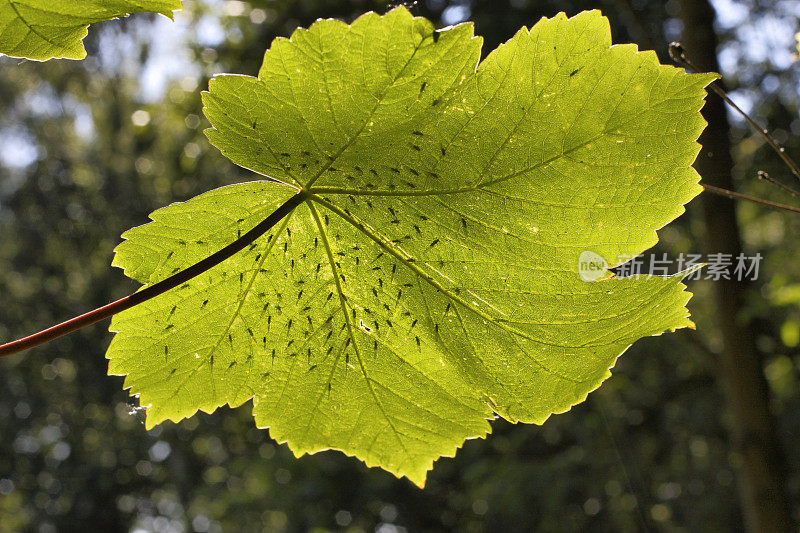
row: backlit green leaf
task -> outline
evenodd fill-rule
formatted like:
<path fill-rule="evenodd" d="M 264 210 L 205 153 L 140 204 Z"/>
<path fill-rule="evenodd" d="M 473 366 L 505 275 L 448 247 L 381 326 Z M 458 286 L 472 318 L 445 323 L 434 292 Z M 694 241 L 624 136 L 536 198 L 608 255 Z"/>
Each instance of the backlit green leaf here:
<path fill-rule="evenodd" d="M 83 59 L 86 55 L 82 41 L 88 33 L 88 25 L 137 12 L 151 12 L 160 13 L 171 18 L 173 10 L 181 9 L 181 0 L 0 0 L 0 54 L 43 61 L 54 58 Z"/>
<path fill-rule="evenodd" d="M 150 285 L 210 254 L 258 223 L 300 188 L 308 200 L 249 248 L 181 287 L 117 316 L 110 327 L 117 333 L 108 352 L 110 374 L 127 375 L 125 384 L 147 409 L 147 426 L 253 400 L 255 421 L 299 455 L 334 448 L 421 485 L 437 457 L 452 456 L 465 439 L 486 436 L 493 416 L 537 424 L 581 401 L 606 378 L 617 357 L 636 339 L 691 325 L 684 305 L 689 298 L 678 276 L 581 281 L 578 260 L 584 250 L 603 256 L 612 265 L 655 244 L 657 230 L 683 212 L 683 205 L 700 191 L 692 164 L 704 122 L 699 113 L 711 75 L 688 75 L 629 45 L 611 47 L 608 23 L 598 12 L 542 20 L 501 46 L 478 65 L 481 43 L 468 23 L 435 33 L 431 24 L 400 7 L 381 17 L 370 12 L 349 25 L 328 19 L 271 44 L 258 77 L 226 75 L 214 78 L 204 98 L 211 142 L 236 163 L 279 181 L 258 181 L 225 187 L 154 212 L 152 223 L 127 231 L 113 263 L 135 279 Z"/>

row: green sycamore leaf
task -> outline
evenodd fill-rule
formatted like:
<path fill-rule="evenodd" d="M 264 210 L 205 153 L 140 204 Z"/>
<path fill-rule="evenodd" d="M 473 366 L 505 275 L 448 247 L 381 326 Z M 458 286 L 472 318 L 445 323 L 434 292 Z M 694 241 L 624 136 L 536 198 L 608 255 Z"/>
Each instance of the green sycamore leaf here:
<path fill-rule="evenodd" d="M 54 58 L 83 59 L 87 55 L 82 42 L 88 33 L 88 25 L 94 23 L 138 12 L 152 12 L 159 13 L 171 18 L 173 10 L 181 9 L 181 0 L 0 0 L 0 53 L 8 56 L 43 61 Z"/>
<path fill-rule="evenodd" d="M 658 63 L 653 52 L 638 52 L 634 45 L 611 46 L 608 22 L 596 11 L 544 19 L 498 48 L 479 64 L 481 41 L 468 23 L 436 32 L 431 24 L 399 7 L 382 17 L 370 12 L 350 25 L 327 19 L 273 42 L 257 78 L 225 74 L 212 79 L 204 100 L 209 140 L 237 164 L 272 178 L 224 187 L 154 212 L 153 222 L 126 232 L 113 262 L 136 280 L 149 285 L 205 257 L 253 227 L 300 188 L 307 197 L 286 219 L 243 251 L 185 285 L 116 316 L 110 328 L 116 333 L 108 352 L 110 374 L 126 375 L 125 385 L 147 410 L 147 426 L 253 400 L 255 422 L 299 455 L 334 448 L 422 485 L 434 459 L 453 455 L 466 439 L 486 436 L 493 417 L 538 424 L 580 402 L 606 378 L 617 357 L 637 339 L 690 325 L 682 276 L 581 281 L 578 262 L 582 251 L 600 255 L 613 265 L 656 244 L 656 230 L 683 213 L 683 205 L 701 191 L 691 165 L 700 147 L 695 142 L 705 124 L 699 113 L 711 75 L 692 75 Z"/>

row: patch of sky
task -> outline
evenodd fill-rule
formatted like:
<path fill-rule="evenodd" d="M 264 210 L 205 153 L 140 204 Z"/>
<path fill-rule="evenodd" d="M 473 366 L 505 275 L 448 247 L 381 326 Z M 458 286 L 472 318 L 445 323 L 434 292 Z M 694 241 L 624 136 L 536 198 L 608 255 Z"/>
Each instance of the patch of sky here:
<path fill-rule="evenodd" d="M 139 96 L 143 102 L 154 102 L 162 98 L 168 84 L 186 77 L 197 79 L 201 73 L 200 67 L 193 59 L 193 55 L 188 44 L 193 41 L 195 31 L 201 44 L 206 45 L 208 41 L 199 38 L 205 26 L 202 21 L 208 17 L 201 18 L 201 22 L 196 29 L 192 30 L 192 16 L 184 12 L 176 12 L 174 23 L 163 17 L 159 17 L 156 22 L 145 29 L 145 37 L 149 42 L 149 53 L 139 78 Z M 214 44 L 219 44 L 224 37 L 224 32 L 222 38 Z"/>
<path fill-rule="evenodd" d="M 25 168 L 39 159 L 40 155 L 39 149 L 35 140 L 27 129 L 18 125 L 12 125 L 0 129 L 0 165 L 12 170 L 20 170 Z"/>
<path fill-rule="evenodd" d="M 197 41 L 200 45 L 210 47 L 217 46 L 223 42 L 226 35 L 224 29 L 220 23 L 218 17 L 213 15 L 202 15 L 196 25 Z"/>
<path fill-rule="evenodd" d="M 75 102 L 71 110 L 74 117 L 73 127 L 76 134 L 83 140 L 88 142 L 94 139 L 96 131 L 90 105 Z"/>
<path fill-rule="evenodd" d="M 77 135 L 84 141 L 90 141 L 94 136 L 94 123 L 91 113 L 91 108 L 88 104 L 80 102 L 70 93 L 65 93 L 59 96 L 50 84 L 42 81 L 33 89 L 27 91 L 21 101 L 21 105 L 14 111 L 18 115 L 47 119 L 51 119 L 62 116 L 69 116 L 73 118 L 73 126 Z"/>
<path fill-rule="evenodd" d="M 237 0 L 197 0 L 184 2 L 184 10 L 174 12 L 174 22 L 164 17 L 140 17 L 141 23 L 136 26 L 134 44 L 145 42 L 148 46 L 148 55 L 144 65 L 138 65 L 139 72 L 134 75 L 127 71 L 123 72 L 140 80 L 138 96 L 142 103 L 152 103 L 162 98 L 169 84 L 178 80 L 182 87 L 196 87 L 196 82 L 203 73 L 203 67 L 194 57 L 193 47 L 199 46 L 211 49 L 226 41 L 239 42 L 243 36 L 237 26 L 226 27 L 221 23 L 224 17 L 248 16 L 253 23 L 261 23 L 271 18 L 272 10 L 252 9 L 249 3 Z M 119 35 L 114 35 L 109 41 L 117 39 Z M 113 42 L 109 42 L 109 46 L 114 47 Z M 124 48 L 131 43 L 123 43 Z M 194 85 L 189 80 L 195 80 Z"/>
<path fill-rule="evenodd" d="M 750 8 L 743 2 L 735 0 L 713 0 L 711 1 L 716 13 L 716 24 L 722 29 L 727 30 L 739 26 L 747 20 L 750 15 Z"/>
<path fill-rule="evenodd" d="M 22 102 L 22 108 L 18 111 L 24 113 L 34 116 L 46 118 L 52 118 L 61 115 L 63 111 L 61 102 L 52 86 L 47 83 L 42 81 L 33 89 L 26 92 Z"/>
<path fill-rule="evenodd" d="M 39 147 L 28 130 L 22 126 L 13 124 L 8 126 L 0 127 L 0 201 L 12 193 L 24 182 L 27 174 L 26 169 L 32 164 L 44 156 L 44 150 Z M 6 217 L 4 210 L 0 202 L 0 218 Z"/>
<path fill-rule="evenodd" d="M 123 28 L 113 22 L 105 23 L 99 29 L 98 68 L 106 74 L 138 80 L 137 99 L 142 103 L 152 103 L 161 99 L 170 83 L 189 77 L 196 79 L 201 75 L 201 69 L 194 59 L 190 45 L 198 42 L 205 45 L 220 37 L 211 24 L 202 20 L 215 17 L 202 17 L 200 22 L 195 28 L 190 5 L 187 1 L 187 9 L 175 12 L 173 22 L 163 16 L 145 15 L 133 15 L 128 25 Z M 141 47 L 144 43 L 148 46 L 145 61 L 141 62 Z"/>
<path fill-rule="evenodd" d="M 469 1 L 459 1 L 457 2 L 453 2 L 442 11 L 441 17 L 442 23 L 446 26 L 457 24 L 468 20 L 471 15 L 471 9 Z"/>
<path fill-rule="evenodd" d="M 77 100 L 70 94 L 58 95 L 50 84 L 42 81 L 34 88 L 26 92 L 20 99 L 20 105 L 14 109 L 12 116 L 7 116 L 0 126 L 0 164 L 8 169 L 21 170 L 29 166 L 41 157 L 40 150 L 33 135 L 25 127 L 20 125 L 23 117 L 51 120 L 63 116 L 72 116 L 74 131 L 81 139 L 88 142 L 94 137 L 95 130 L 90 106 Z"/>
<path fill-rule="evenodd" d="M 795 60 L 793 53 L 796 49 L 797 18 L 800 17 L 800 3 L 795 0 L 790 2 L 776 2 L 774 8 L 762 13 L 757 13 L 745 2 L 734 0 L 711 0 L 716 12 L 718 26 L 723 30 L 732 30 L 736 36 L 736 40 L 725 46 L 720 53 L 720 66 L 724 74 L 742 71 L 742 63 L 765 63 L 777 70 L 785 70 L 791 67 Z"/>
<path fill-rule="evenodd" d="M 736 78 L 742 88 L 731 92 L 731 97 L 746 113 L 752 113 L 759 101 L 763 100 L 765 95 L 783 93 L 790 99 L 796 99 L 799 93 L 796 84 L 790 83 L 782 88 L 779 78 L 770 75 L 764 76 L 765 71 L 784 72 L 793 68 L 796 63 L 796 44 L 797 22 L 800 15 L 800 1 L 776 1 L 769 10 L 756 11 L 750 3 L 739 0 L 712 0 L 717 18 L 717 25 L 720 30 L 733 33 L 736 37 L 722 46 L 717 54 L 723 77 Z M 736 113 L 730 113 L 730 117 L 737 122 L 745 120 Z"/>
<path fill-rule="evenodd" d="M 794 61 L 793 53 L 794 36 L 797 30 L 796 20 L 776 16 L 775 14 L 765 14 L 750 23 L 737 28 L 736 33 L 739 40 L 747 45 L 742 47 L 744 57 L 750 62 L 766 62 L 776 69 L 783 70 L 790 68 Z"/>

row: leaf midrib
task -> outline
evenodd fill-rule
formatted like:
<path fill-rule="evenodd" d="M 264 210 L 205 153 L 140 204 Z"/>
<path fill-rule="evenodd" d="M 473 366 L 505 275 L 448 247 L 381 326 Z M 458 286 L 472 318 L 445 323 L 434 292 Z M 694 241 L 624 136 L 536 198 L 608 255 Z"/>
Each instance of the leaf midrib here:
<path fill-rule="evenodd" d="M 341 308 L 343 313 L 354 352 L 362 374 L 373 399 L 383 415 L 402 449 L 406 450 L 405 445 L 400 437 L 400 434 L 376 393 L 373 387 L 373 381 L 369 376 L 363 363 L 358 344 L 353 331 L 353 327 L 350 315 L 347 311 L 348 304 L 340 281 L 339 274 L 327 234 L 323 226 L 316 208 L 308 199 L 306 203 L 311 213 L 320 234 L 327 256 L 338 294 Z M 331 376 L 336 366 L 335 362 L 332 366 Z"/>
<path fill-rule="evenodd" d="M 18 3 L 13 0 L 9 0 L 9 4 L 19 20 L 27 27 L 30 33 L 32 33 L 41 39 L 49 44 L 54 47 L 62 47 L 62 45 L 55 42 L 51 40 L 46 36 L 42 34 L 33 27 L 21 14 L 17 8 L 15 4 Z M 36 9 L 31 6 L 27 6 L 33 9 Z M 75 27 L 81 27 L 79 25 Z"/>
<path fill-rule="evenodd" d="M 408 254 L 404 255 L 394 246 L 388 243 L 373 228 L 369 227 L 353 215 L 343 210 L 329 201 L 314 194 L 308 194 L 307 201 L 316 202 L 340 217 L 360 232 L 364 234 L 408 268 L 438 290 L 453 302 L 460 304 L 488 322 L 503 330 L 510 335 L 516 335 L 526 340 L 539 344 L 558 348 L 579 349 L 607 346 L 607 344 L 591 344 L 571 345 L 555 344 L 536 339 L 517 329 L 500 322 L 494 317 L 481 310 L 446 288 L 429 274 L 418 267 L 414 258 Z M 470 292 L 476 298 L 480 298 Z"/>
<path fill-rule="evenodd" d="M 323 165 L 307 183 L 302 186 L 308 190 L 333 164 L 358 138 L 372 119 L 375 113 L 380 106 L 389 90 L 394 87 L 422 46 L 430 36 L 426 36 L 415 46 L 414 50 L 405 63 L 377 98 L 375 104 L 367 117 L 359 129 L 351 137 L 334 155 L 329 157 L 327 163 Z M 335 123 L 336 118 L 332 108 L 331 109 L 331 116 Z M 323 75 L 325 72 L 323 60 Z M 326 83 L 326 90 L 328 88 Z"/>
<path fill-rule="evenodd" d="M 374 189 L 368 190 L 326 186 L 312 187 L 307 189 L 308 195 L 331 194 L 384 197 L 399 196 L 411 196 L 418 197 L 459 194 L 481 191 L 490 192 L 484 188 L 508 181 L 548 165 L 574 152 L 584 148 L 601 137 L 608 135 L 609 131 L 603 131 L 595 136 L 567 150 L 555 155 L 550 158 L 523 169 L 492 180 L 477 183 L 473 185 L 449 189 L 400 191 L 394 190 L 382 190 Z M 547 204 L 560 207 L 572 207 L 560 204 Z"/>
<path fill-rule="evenodd" d="M 310 181 L 307 190 L 308 194 L 338 194 L 358 196 L 383 196 L 387 197 L 396 196 L 413 196 L 418 197 L 467 193 L 482 190 L 486 187 L 505 182 L 546 166 L 577 151 L 587 147 L 591 143 L 612 133 L 607 127 L 598 134 L 584 141 L 545 160 L 518 171 L 484 182 L 480 181 L 473 185 L 449 189 L 427 190 L 414 190 L 406 191 L 371 189 L 367 190 L 332 186 L 326 186 L 310 187 Z M 642 109 L 623 122 L 614 126 L 618 128 L 635 120 L 649 109 L 656 107 L 668 99 L 652 104 L 647 108 Z M 557 207 L 578 207 L 558 204 L 547 204 Z M 334 163 L 335 159 L 329 161 L 328 167 Z M 492 158 L 497 156 L 501 148 L 498 149 Z M 637 69 L 641 69 L 641 63 Z M 354 141 L 358 134 L 353 137 Z"/>
<path fill-rule="evenodd" d="M 518 343 L 517 336 L 538 344 L 561 348 L 581 348 L 592 347 L 592 345 L 568 346 L 554 344 L 536 339 L 512 327 L 498 321 L 490 315 L 478 309 L 459 296 L 452 293 L 429 275 L 417 267 L 410 256 L 405 258 L 392 246 L 386 243 L 376 235 L 366 229 L 366 226 L 358 221 L 351 215 L 342 211 L 336 206 L 318 197 L 309 196 L 308 200 L 316 201 L 341 217 L 371 239 L 407 267 L 452 301 L 461 305 L 475 314 L 507 333 L 524 354 L 546 372 L 572 383 L 578 384 L 588 380 L 577 380 L 564 375 L 552 369 L 534 357 Z M 375 400 L 384 411 L 373 391 L 367 374 L 363 372 Z M 323 231 L 322 224 L 318 224 L 319 230 Z M 333 259 L 331 254 L 330 259 L 333 267 Z M 351 340 L 355 345 L 355 338 Z M 345 315 L 349 319 L 346 310 Z M 480 298 L 473 294 L 476 298 Z"/>

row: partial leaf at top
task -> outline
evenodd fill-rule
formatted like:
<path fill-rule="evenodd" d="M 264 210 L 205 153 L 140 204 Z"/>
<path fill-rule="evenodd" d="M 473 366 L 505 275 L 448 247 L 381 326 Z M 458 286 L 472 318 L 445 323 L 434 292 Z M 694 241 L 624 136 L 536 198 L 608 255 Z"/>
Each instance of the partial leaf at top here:
<path fill-rule="evenodd" d="M 654 54 L 611 44 L 608 23 L 596 10 L 569 19 L 562 14 L 524 29 L 478 64 L 481 43 L 467 23 L 434 33 L 432 25 L 399 7 L 382 17 L 369 12 L 350 25 L 327 19 L 272 43 L 258 77 L 226 75 L 213 78 L 204 99 L 209 139 L 236 163 L 278 181 L 259 181 L 225 187 L 155 212 L 152 223 L 127 231 L 113 263 L 135 279 L 149 285 L 202 258 L 247 231 L 300 188 L 307 198 L 286 220 L 247 249 L 182 287 L 117 316 L 110 327 L 117 333 L 108 352 L 110 373 L 127 375 L 125 384 L 148 410 L 147 426 L 253 399 L 256 422 L 298 454 L 335 448 L 422 485 L 435 458 L 453 455 L 465 439 L 485 436 L 495 414 L 512 421 L 539 423 L 581 401 L 606 378 L 618 355 L 637 339 L 690 325 L 681 276 L 580 281 L 577 258 L 587 249 L 610 260 L 639 253 L 656 243 L 656 230 L 675 218 L 700 190 L 691 164 L 697 153 L 705 85 L 713 78 L 659 65 Z"/>
<path fill-rule="evenodd" d="M 43 61 L 54 58 L 83 59 L 86 55 L 82 40 L 87 36 L 89 24 L 139 12 L 150 12 L 159 13 L 172 18 L 172 11 L 181 8 L 182 0 L 0 0 L 0 54 Z"/>

